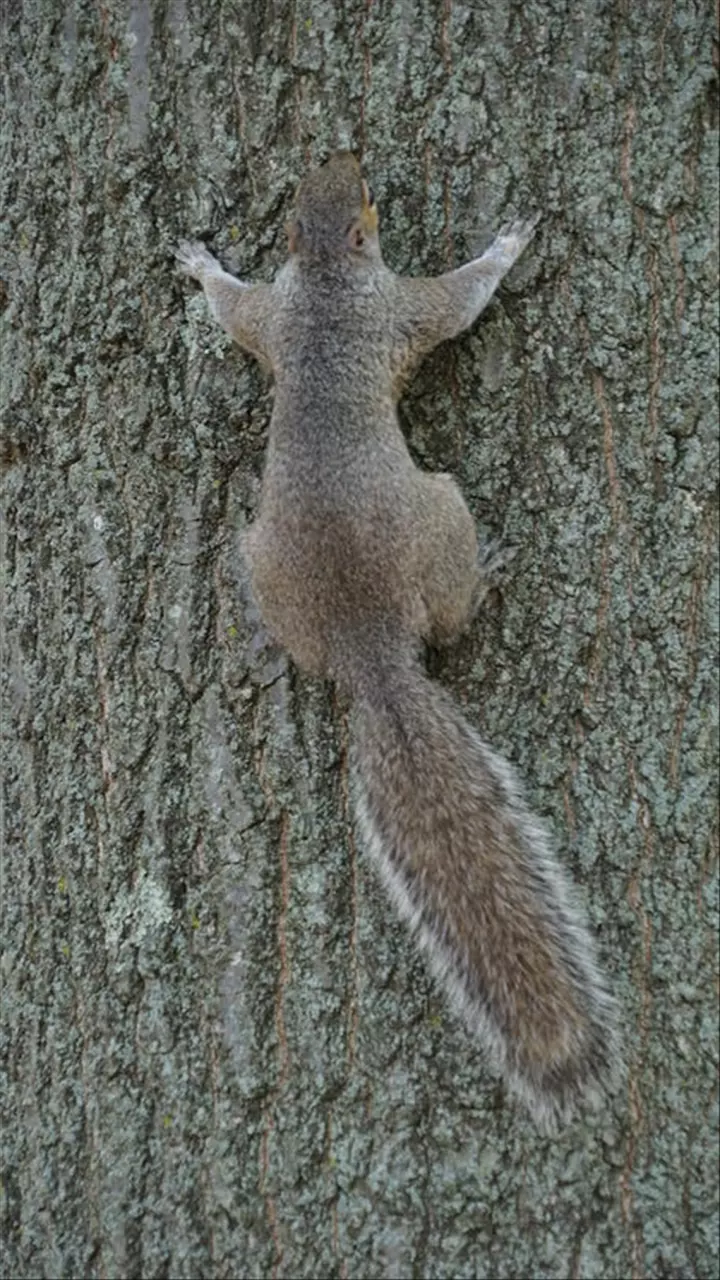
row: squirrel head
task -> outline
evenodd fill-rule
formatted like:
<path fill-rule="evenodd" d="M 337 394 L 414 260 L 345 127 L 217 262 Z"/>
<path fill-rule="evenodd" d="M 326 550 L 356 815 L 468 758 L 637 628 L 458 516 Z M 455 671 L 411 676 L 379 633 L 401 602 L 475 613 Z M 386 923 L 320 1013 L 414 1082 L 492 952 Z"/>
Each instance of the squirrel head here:
<path fill-rule="evenodd" d="M 362 177 L 359 163 L 351 152 L 337 152 L 321 167 L 309 172 L 299 185 L 296 196 L 294 217 L 288 226 L 289 252 L 308 258 L 379 257 L 378 217 L 372 190 Z"/>

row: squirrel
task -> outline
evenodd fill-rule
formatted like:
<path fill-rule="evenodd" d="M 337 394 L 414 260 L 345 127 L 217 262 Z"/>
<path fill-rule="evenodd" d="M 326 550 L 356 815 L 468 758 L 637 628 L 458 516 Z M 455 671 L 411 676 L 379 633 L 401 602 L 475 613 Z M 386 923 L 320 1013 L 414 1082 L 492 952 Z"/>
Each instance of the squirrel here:
<path fill-rule="evenodd" d="M 490 750 L 449 695 L 427 678 L 420 661 L 421 643 L 448 644 L 468 627 L 498 557 L 479 555 L 474 522 L 452 477 L 420 471 L 409 454 L 395 409 L 406 378 L 429 351 L 472 325 L 533 236 L 537 219 L 515 221 L 502 230 L 482 256 L 437 278 L 402 278 L 386 267 L 381 254 L 376 201 L 353 154 L 342 151 L 301 180 L 288 232 L 289 258 L 272 283 L 246 283 L 228 274 L 201 243 L 183 241 L 176 251 L 179 268 L 202 284 L 212 314 L 238 344 L 272 370 L 276 388 L 258 511 L 243 541 L 254 593 L 269 629 L 303 671 L 335 681 L 352 699 L 352 765 L 356 818 L 365 845 L 402 917 L 408 921 L 437 978 L 511 1090 L 527 1105 L 541 1127 L 551 1132 L 584 1102 L 597 1103 L 616 1061 L 614 1003 L 598 967 L 592 940 L 538 819 L 527 810 L 510 766 Z"/>

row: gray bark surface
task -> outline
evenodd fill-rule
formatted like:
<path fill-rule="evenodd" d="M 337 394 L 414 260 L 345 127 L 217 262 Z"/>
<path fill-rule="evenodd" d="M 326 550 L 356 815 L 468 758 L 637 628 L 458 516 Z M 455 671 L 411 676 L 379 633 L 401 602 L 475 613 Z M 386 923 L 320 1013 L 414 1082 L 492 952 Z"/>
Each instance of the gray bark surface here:
<path fill-rule="evenodd" d="M 4 94 L 0 131 L 3 482 L 2 1271 L 9 1276 L 708 1277 L 717 1275 L 717 246 L 717 113 L 710 3 L 435 2 L 256 3 L 5 0 L 1 30 Z M 354 840 L 348 800 L 348 712 L 330 689 L 299 675 L 266 636 L 249 595 L 238 540 L 256 505 L 271 391 L 261 372 L 211 324 L 202 296 L 175 275 L 170 250 L 182 235 L 203 238 L 237 274 L 268 280 L 285 256 L 283 222 L 305 165 L 339 144 L 361 149 L 381 210 L 385 259 L 399 272 L 441 271 L 481 250 L 512 213 L 544 212 L 537 240 L 473 332 L 428 360 L 401 407 L 409 443 L 420 464 L 456 474 L 482 530 L 520 548 L 502 590 L 493 593 L 466 641 L 430 663 L 492 746 L 514 762 L 582 893 L 622 1010 L 628 1078 L 608 1107 L 549 1141 L 513 1106 L 443 1002 Z"/>

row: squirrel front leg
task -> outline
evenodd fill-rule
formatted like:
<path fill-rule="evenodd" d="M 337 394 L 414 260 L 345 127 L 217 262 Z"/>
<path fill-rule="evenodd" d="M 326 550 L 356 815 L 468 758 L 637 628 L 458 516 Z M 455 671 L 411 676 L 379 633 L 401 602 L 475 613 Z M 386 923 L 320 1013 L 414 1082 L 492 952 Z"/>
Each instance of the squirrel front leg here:
<path fill-rule="evenodd" d="M 455 270 L 436 277 L 396 277 L 396 288 L 394 324 L 394 361 L 397 379 L 402 383 L 422 358 L 440 342 L 454 337 L 474 322 L 490 300 L 500 282 L 521 255 L 532 238 L 539 219 L 538 215 L 530 219 L 516 221 L 503 228 L 483 255 Z"/>
<path fill-rule="evenodd" d="M 268 337 L 269 323 L 273 307 L 272 285 L 247 283 L 227 273 L 201 242 L 181 241 L 174 253 L 180 270 L 198 281 L 203 287 L 212 315 L 236 342 L 255 356 L 267 366 L 272 367 Z"/>

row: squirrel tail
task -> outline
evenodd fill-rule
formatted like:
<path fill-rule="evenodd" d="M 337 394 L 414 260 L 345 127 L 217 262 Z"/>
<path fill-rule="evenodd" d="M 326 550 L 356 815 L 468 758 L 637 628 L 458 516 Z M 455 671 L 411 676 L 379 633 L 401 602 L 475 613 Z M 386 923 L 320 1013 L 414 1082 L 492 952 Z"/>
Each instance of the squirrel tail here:
<path fill-rule="evenodd" d="M 361 834 L 402 917 L 408 920 L 435 974 L 514 1092 L 528 1105 L 539 1125 L 550 1132 L 582 1102 L 597 1103 L 618 1062 L 614 1005 L 596 963 L 593 942 L 538 820 L 526 808 L 509 766 L 486 746 L 445 692 L 425 676 L 418 661 L 400 648 L 397 659 L 355 660 L 353 752 L 357 815 Z"/>

